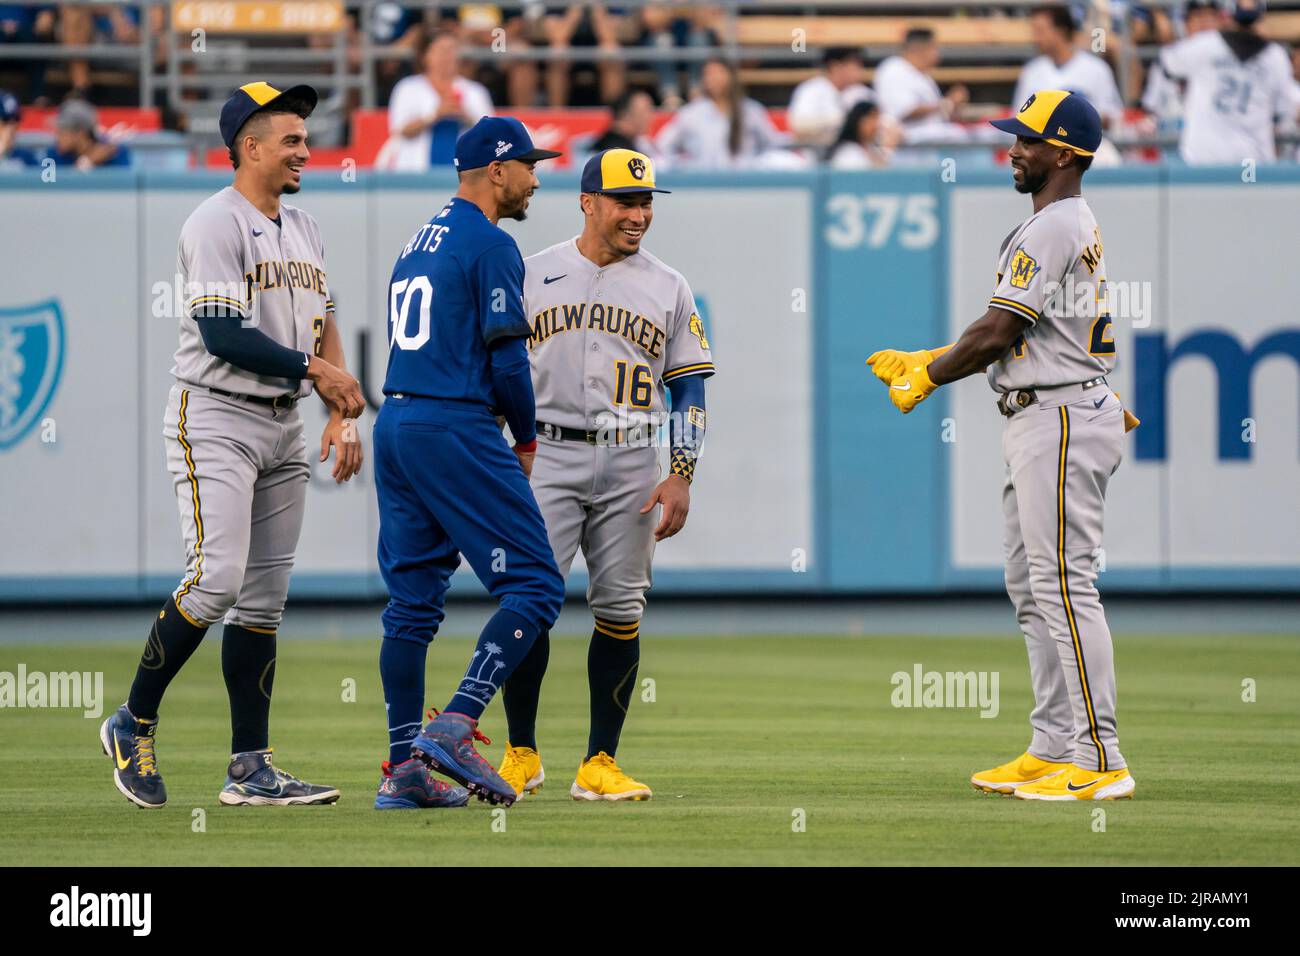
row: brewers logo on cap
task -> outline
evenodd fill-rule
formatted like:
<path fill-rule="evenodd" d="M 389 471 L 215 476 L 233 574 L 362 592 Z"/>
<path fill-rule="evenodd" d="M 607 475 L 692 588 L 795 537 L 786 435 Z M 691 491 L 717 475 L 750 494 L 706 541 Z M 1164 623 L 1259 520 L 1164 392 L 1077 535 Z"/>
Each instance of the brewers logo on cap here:
<path fill-rule="evenodd" d="M 591 157 L 586 164 L 582 173 L 580 192 L 614 194 L 640 192 L 671 192 L 656 187 L 653 162 L 647 155 L 628 149 L 619 148 L 602 151 Z"/>
<path fill-rule="evenodd" d="M 1043 90 L 1031 94 L 1013 118 L 989 121 L 994 127 L 1026 138 L 1043 140 L 1055 146 L 1069 149 L 1080 155 L 1092 156 L 1101 143 L 1102 134 L 1100 117 L 1095 108 L 1082 95 L 1063 90 Z"/>

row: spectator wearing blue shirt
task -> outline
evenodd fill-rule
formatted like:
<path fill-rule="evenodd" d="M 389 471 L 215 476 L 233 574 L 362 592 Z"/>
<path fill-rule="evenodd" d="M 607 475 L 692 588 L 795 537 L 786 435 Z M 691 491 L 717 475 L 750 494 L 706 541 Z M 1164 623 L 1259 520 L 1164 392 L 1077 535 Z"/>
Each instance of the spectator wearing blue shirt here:
<path fill-rule="evenodd" d="M 82 171 L 104 167 L 129 167 L 131 163 L 130 151 L 123 145 L 110 142 L 100 137 L 97 131 L 97 113 L 94 107 L 82 100 L 72 99 L 62 104 L 56 122 L 56 137 L 53 145 L 34 154 L 35 165 L 51 158 L 57 166 L 70 166 Z"/>

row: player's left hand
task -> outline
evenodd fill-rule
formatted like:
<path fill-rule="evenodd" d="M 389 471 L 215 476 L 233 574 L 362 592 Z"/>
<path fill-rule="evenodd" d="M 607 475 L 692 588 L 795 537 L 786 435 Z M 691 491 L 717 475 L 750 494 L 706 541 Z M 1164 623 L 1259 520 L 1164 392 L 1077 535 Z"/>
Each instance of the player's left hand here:
<path fill-rule="evenodd" d="M 919 363 L 927 365 L 936 357 L 928 350 L 922 350 L 907 352 L 891 349 L 885 349 L 875 352 L 867 358 L 866 364 L 871 367 L 873 372 L 884 384 L 889 385 L 909 368 Z"/>
<path fill-rule="evenodd" d="M 937 387 L 930 378 L 928 371 L 928 362 L 917 364 L 909 364 L 903 373 L 893 379 L 889 387 L 890 400 L 903 414 L 907 414 L 923 401 Z"/>
<path fill-rule="evenodd" d="M 670 475 L 657 485 L 650 497 L 640 511 L 642 515 L 649 513 L 656 504 L 663 504 L 663 511 L 660 521 L 654 532 L 655 541 L 661 541 L 678 533 L 685 525 L 689 508 L 690 485 L 685 479 L 677 475 Z"/>
<path fill-rule="evenodd" d="M 364 455 L 354 419 L 345 417 L 333 410 L 322 434 L 320 461 L 327 461 L 330 445 L 335 447 L 335 463 L 331 474 L 337 483 L 344 483 L 360 471 Z"/>

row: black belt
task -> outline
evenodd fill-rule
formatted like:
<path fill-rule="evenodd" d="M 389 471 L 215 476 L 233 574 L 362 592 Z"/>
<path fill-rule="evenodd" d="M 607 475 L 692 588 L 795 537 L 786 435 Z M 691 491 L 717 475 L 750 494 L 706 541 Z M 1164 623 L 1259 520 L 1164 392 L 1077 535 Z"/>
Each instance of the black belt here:
<path fill-rule="evenodd" d="M 296 395 L 287 393 L 273 397 L 236 393 L 210 386 L 202 386 L 208 391 L 232 399 L 268 406 L 275 410 L 286 410 L 293 409 L 299 400 Z"/>
<path fill-rule="evenodd" d="M 1009 417 L 1040 400 L 1037 392 L 1077 386 L 1084 390 L 1107 383 L 1105 376 L 1100 376 L 1088 381 L 1072 385 L 1045 387 L 1040 386 L 1014 390 L 1000 395 L 997 401 L 998 410 L 1005 417 Z"/>
<path fill-rule="evenodd" d="M 635 442 L 648 444 L 654 430 L 649 423 L 639 425 L 629 429 L 603 429 L 596 431 L 587 431 L 536 421 L 535 426 L 539 434 L 553 441 L 566 441 L 583 442 L 594 445 L 621 445 Z"/>

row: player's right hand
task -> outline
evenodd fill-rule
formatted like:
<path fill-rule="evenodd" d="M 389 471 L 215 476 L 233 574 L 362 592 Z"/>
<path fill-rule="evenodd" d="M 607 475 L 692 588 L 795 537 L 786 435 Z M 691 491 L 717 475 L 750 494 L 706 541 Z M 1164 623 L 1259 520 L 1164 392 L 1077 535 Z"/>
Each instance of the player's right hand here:
<path fill-rule="evenodd" d="M 317 356 L 312 356 L 309 363 L 307 376 L 314 384 L 317 392 L 326 404 L 346 418 L 358 418 L 365 410 L 365 401 L 358 382 L 350 373 L 329 363 Z"/>
<path fill-rule="evenodd" d="M 517 445 L 513 446 L 513 450 L 519 460 L 522 469 L 526 477 L 531 478 L 534 462 L 536 455 L 536 442 L 534 441 L 529 446 Z M 532 450 L 524 450 L 529 448 Z"/>
<path fill-rule="evenodd" d="M 905 352 L 892 349 L 885 349 L 873 353 L 866 361 L 876 376 L 887 386 L 892 384 L 895 379 L 917 364 L 926 365 L 933 361 L 935 356 L 928 350 L 920 350 L 913 352 Z"/>

